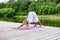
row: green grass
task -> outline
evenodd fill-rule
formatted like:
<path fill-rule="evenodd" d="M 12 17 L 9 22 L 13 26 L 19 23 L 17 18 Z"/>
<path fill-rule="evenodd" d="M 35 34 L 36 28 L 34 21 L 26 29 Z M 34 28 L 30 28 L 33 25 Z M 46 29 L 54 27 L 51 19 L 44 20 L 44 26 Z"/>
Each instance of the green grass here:
<path fill-rule="evenodd" d="M 38 17 L 40 20 L 43 26 L 44 25 L 49 26 L 60 27 L 60 15 L 38 15 Z M 22 22 L 21 23 L 28 17 L 26 16 L 16 16 L 12 18 L 8 18 L 4 17 L 0 18 L 1 21 L 5 21 L 14 22 L 20 22 L 18 23 Z"/>
<path fill-rule="evenodd" d="M 59 20 L 60 16 L 58 15 L 59 16 L 55 15 L 43 15 L 39 16 L 39 18 L 40 19 L 42 24 L 44 25 L 51 26 L 60 27 L 60 18 Z"/>

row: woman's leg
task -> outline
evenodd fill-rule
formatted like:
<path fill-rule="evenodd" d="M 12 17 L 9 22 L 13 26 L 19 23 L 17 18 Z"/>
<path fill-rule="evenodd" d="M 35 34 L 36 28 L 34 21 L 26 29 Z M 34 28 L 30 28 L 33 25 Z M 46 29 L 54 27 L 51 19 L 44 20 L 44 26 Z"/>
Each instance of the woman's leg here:
<path fill-rule="evenodd" d="M 37 23 L 34 23 L 35 27 L 37 26 L 35 25 L 39 25 L 41 28 L 41 22 L 39 20 Z"/>
<path fill-rule="evenodd" d="M 41 28 L 41 22 L 39 21 L 38 20 L 37 24 L 40 25 Z"/>
<path fill-rule="evenodd" d="M 35 22 L 35 28 L 37 24 Z"/>

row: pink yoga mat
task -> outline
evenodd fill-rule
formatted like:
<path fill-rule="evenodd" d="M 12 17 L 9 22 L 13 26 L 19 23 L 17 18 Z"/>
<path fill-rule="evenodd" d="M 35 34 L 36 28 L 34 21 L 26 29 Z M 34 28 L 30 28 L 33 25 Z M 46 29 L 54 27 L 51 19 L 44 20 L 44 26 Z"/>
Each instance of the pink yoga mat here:
<path fill-rule="evenodd" d="M 33 27 L 26 27 L 18 28 L 14 28 L 12 29 L 23 30 L 28 30 L 33 29 L 42 28 L 40 27 L 39 27 L 35 26 L 37 27 L 31 26 Z"/>

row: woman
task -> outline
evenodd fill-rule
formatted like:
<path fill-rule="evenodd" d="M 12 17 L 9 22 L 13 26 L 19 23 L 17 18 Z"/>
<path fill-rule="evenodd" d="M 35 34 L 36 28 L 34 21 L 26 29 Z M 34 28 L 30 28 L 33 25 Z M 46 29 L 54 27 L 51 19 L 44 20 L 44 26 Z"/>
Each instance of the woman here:
<path fill-rule="evenodd" d="M 19 28 L 23 26 L 24 25 L 26 25 L 28 28 L 29 24 L 36 24 L 33 26 L 39 25 L 41 28 L 41 23 L 38 18 L 37 14 L 33 11 L 32 11 L 28 13 L 28 16 L 26 20 L 22 22 L 24 23 L 17 28 Z"/>

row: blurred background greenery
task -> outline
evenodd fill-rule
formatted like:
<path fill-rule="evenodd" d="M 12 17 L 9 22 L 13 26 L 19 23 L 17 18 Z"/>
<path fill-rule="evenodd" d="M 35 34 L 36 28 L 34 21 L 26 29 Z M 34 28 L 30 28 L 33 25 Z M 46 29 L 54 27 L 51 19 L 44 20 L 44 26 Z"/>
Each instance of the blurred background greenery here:
<path fill-rule="evenodd" d="M 5 3 L 4 2 L 0 3 L 0 20 L 3 21 L 16 22 L 22 22 L 26 17 L 27 19 L 28 12 L 32 10 L 34 10 L 37 14 L 40 20 L 43 25 L 52 26 L 60 27 L 60 0 L 10 0 Z"/>

